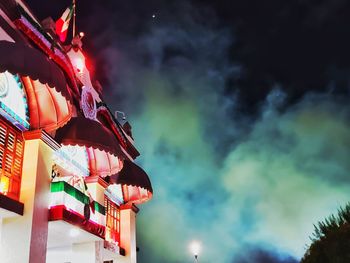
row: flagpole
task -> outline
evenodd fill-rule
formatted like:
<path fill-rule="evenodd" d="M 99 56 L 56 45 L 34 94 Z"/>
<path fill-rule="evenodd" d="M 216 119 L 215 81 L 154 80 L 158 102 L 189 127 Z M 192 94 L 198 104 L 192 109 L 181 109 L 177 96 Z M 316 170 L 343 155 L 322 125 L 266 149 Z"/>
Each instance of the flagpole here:
<path fill-rule="evenodd" d="M 75 37 L 76 25 L 76 0 L 73 0 L 73 38 Z"/>

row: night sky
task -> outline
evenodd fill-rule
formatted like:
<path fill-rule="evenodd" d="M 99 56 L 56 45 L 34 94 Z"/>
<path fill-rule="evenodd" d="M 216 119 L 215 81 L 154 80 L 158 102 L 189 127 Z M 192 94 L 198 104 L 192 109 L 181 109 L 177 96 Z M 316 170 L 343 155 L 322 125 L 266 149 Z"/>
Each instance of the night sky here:
<path fill-rule="evenodd" d="M 203 245 L 200 263 L 294 263 L 298 261 L 310 242 L 313 224 L 327 216 L 349 200 L 350 110 L 350 2 L 345 0 L 316 1 L 312 0 L 283 1 L 279 0 L 211 1 L 165 1 L 107 0 L 103 1 L 77 0 L 77 30 L 85 32 L 84 47 L 92 73 L 103 85 L 105 99 L 113 110 L 124 111 L 132 125 L 136 143 L 142 155 L 137 161 L 149 174 L 153 184 L 154 196 L 151 202 L 140 206 L 141 210 L 138 216 L 138 263 L 177 263 L 192 262 L 187 246 L 190 240 L 199 239 Z M 40 19 L 50 16 L 57 20 L 70 2 L 61 0 L 43 1 L 36 0 L 27 2 Z"/>

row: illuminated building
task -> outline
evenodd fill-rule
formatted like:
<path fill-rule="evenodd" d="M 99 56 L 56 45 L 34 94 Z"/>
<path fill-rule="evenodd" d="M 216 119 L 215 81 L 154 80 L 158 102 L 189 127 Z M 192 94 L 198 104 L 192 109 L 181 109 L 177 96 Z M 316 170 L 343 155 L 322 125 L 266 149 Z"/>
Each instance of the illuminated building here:
<path fill-rule="evenodd" d="M 87 262 L 101 262 L 136 263 L 136 236 L 135 222 L 138 209 L 136 205 L 148 201 L 152 196 L 152 187 L 147 174 L 133 162 L 139 154 L 134 145 L 130 124 L 118 121 L 103 100 L 101 90 L 96 88 L 85 65 L 85 59 L 81 47 L 81 41 L 78 36 L 74 38 L 71 45 L 63 45 L 50 27 L 49 19 L 41 24 L 23 1 L 15 0 L 0 0 L 0 242 L 0 263 Z"/>

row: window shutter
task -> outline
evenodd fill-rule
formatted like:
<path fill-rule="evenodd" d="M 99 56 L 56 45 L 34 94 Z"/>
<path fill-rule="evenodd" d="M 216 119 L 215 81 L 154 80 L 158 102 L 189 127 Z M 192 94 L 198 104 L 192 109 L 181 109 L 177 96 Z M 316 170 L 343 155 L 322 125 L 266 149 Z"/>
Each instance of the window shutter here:
<path fill-rule="evenodd" d="M 9 196 L 17 200 L 19 199 L 20 187 L 21 182 L 22 164 L 24 145 L 23 141 L 22 134 L 13 128 L 8 124 L 0 119 L 0 184 L 1 186 L 0 191 Z"/>
<path fill-rule="evenodd" d="M 120 214 L 119 207 L 108 198 L 105 196 L 106 219 L 106 240 L 108 241 L 119 242 L 120 234 Z"/>

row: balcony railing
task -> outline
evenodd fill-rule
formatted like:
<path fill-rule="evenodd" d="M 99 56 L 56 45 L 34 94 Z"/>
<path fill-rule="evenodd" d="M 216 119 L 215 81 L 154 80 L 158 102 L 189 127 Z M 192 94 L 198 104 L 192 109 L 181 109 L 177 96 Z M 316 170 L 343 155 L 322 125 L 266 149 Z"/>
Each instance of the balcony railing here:
<path fill-rule="evenodd" d="M 89 197 L 80 191 L 64 181 L 60 181 L 51 183 L 50 212 L 50 221 L 63 220 L 69 223 L 80 226 L 83 229 L 104 239 L 106 219 L 104 206 L 95 201 L 90 202 Z"/>

